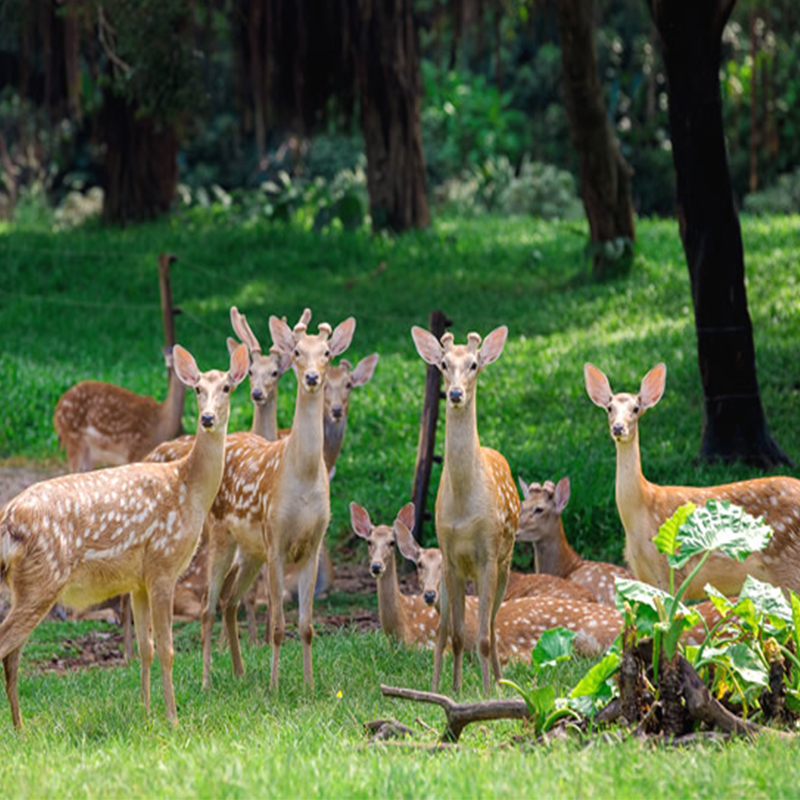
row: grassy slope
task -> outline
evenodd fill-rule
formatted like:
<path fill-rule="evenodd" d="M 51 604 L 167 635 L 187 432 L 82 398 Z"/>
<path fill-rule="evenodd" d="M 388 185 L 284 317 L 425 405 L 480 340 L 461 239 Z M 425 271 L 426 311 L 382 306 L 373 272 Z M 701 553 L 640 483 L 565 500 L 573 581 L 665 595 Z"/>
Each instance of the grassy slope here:
<path fill-rule="evenodd" d="M 236 302 L 265 339 L 269 312 L 296 317 L 305 303 L 333 323 L 353 312 L 360 322 L 352 352 L 359 357 L 377 349 L 383 356 L 373 383 L 354 396 L 352 426 L 332 490 L 333 536 L 346 536 L 346 507 L 353 497 L 385 520 L 407 499 L 413 467 L 424 371 L 407 333 L 411 323 L 424 324 L 429 310 L 440 305 L 454 318 L 457 337 L 507 322 L 511 333 L 506 353 L 482 378 L 479 414 L 482 439 L 507 454 L 513 470 L 533 479 L 570 473 L 574 488 L 566 519 L 572 539 L 588 554 L 620 557 L 623 539 L 613 503 L 614 456 L 603 413 L 590 404 L 582 388 L 582 363 L 589 359 L 607 371 L 615 388 L 635 388 L 646 369 L 660 359 L 669 364 L 668 394 L 643 424 L 643 459 L 649 478 L 674 482 L 716 482 L 751 474 L 743 467 L 694 468 L 691 463 L 699 442 L 701 406 L 688 281 L 674 222 L 640 222 L 639 254 L 631 278 L 598 287 L 583 280 L 582 231 L 569 226 L 520 221 L 439 222 L 431 231 L 394 240 L 335 234 L 318 237 L 279 227 L 239 229 L 185 219 L 119 232 L 88 230 L 56 236 L 0 230 L 0 375 L 6 399 L 0 421 L 0 457 L 50 458 L 58 452 L 50 421 L 57 396 L 79 378 L 98 377 L 161 396 L 165 389 L 158 351 L 161 342 L 155 264 L 159 250 L 175 251 L 174 293 L 187 314 L 178 321 L 179 339 L 196 354 L 203 369 L 226 361 L 227 307 Z M 344 796 L 374 797 L 523 795 L 601 797 L 795 796 L 800 773 L 796 746 L 766 741 L 679 752 L 597 742 L 592 748 L 560 745 L 524 753 L 496 748 L 519 726 L 489 725 L 468 732 L 462 752 L 434 756 L 362 747 L 361 722 L 381 715 L 442 725 L 439 711 L 381 700 L 379 682 L 426 687 L 430 672 L 430 655 L 391 651 L 380 635 L 321 636 L 315 648 L 317 691 L 313 699 L 301 689 L 300 645 L 293 639 L 285 646 L 280 697 L 267 696 L 267 651 L 245 648 L 249 674 L 241 686 L 231 681 L 227 656 L 215 657 L 216 691 L 201 695 L 196 626 L 179 630 L 176 680 L 181 728 L 167 731 L 156 677 L 153 719 L 145 721 L 138 696 L 137 666 L 60 676 L 39 674 L 24 657 L 20 699 L 29 730 L 22 739 L 13 735 L 7 710 L 0 708 L 0 785 L 5 796 Z M 749 295 L 755 328 L 763 398 L 772 429 L 787 452 L 798 458 L 796 346 L 799 218 L 745 221 Z M 43 625 L 27 653 L 43 658 L 59 634 Z M 233 425 L 247 428 L 251 417 L 245 394 L 238 393 Z M 288 379 L 281 400 L 281 422 L 289 423 L 293 379 Z M 473 663 L 466 671 L 467 696 L 478 696 L 478 669 Z M 516 666 L 509 676 L 521 680 L 525 671 Z"/>

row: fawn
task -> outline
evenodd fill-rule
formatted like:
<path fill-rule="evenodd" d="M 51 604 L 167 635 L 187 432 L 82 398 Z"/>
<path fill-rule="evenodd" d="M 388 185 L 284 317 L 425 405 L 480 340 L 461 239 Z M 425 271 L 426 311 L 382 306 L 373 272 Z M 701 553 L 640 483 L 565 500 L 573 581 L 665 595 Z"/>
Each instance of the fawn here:
<path fill-rule="evenodd" d="M 708 582 L 727 595 L 737 595 L 748 574 L 783 588 L 800 589 L 800 481 L 790 477 L 770 477 L 708 487 L 660 486 L 647 481 L 642 473 L 639 446 L 638 421 L 647 409 L 656 405 L 663 395 L 667 369 L 663 363 L 655 366 L 643 377 L 638 394 L 612 393 L 607 377 L 599 369 L 587 363 L 584 368 L 586 388 L 590 399 L 608 412 L 610 433 L 617 450 L 616 501 L 626 537 L 626 559 L 638 579 L 665 589 L 669 588 L 669 569 L 665 556 L 659 553 L 652 541 L 662 523 L 682 505 L 690 501 L 700 505 L 713 498 L 730 501 L 755 516 L 762 516 L 774 530 L 774 536 L 764 552 L 754 553 L 741 563 L 714 552 L 688 588 L 686 599 L 705 597 L 704 587 Z M 691 563 L 682 570 L 675 571 L 677 586 L 692 568 Z"/>
<path fill-rule="evenodd" d="M 118 466 L 139 461 L 160 443 L 180 435 L 184 407 L 185 387 L 174 371 L 172 350 L 165 352 L 166 365 L 170 373 L 168 395 L 161 404 L 151 397 L 139 395 L 113 384 L 96 381 L 81 381 L 63 393 L 56 406 L 53 421 L 60 443 L 65 447 L 71 472 L 85 472 L 100 466 Z"/>
<path fill-rule="evenodd" d="M 452 645 L 454 657 L 453 691 L 460 691 L 464 641 L 466 581 L 472 579 L 476 581 L 479 600 L 478 646 L 484 691 L 487 695 L 491 688 L 490 665 L 496 679 L 501 676 L 495 636 L 495 618 L 506 589 L 520 510 L 520 501 L 506 460 L 500 453 L 480 445 L 477 428 L 476 409 L 477 375 L 500 356 L 507 336 L 505 325 L 492 331 L 482 343 L 478 333 L 469 333 L 467 345 L 455 345 L 452 334 L 448 333 L 439 340 L 430 332 L 415 326 L 412 334 L 418 353 L 426 363 L 439 369 L 444 377 L 447 402 L 444 463 L 435 507 L 436 529 L 443 556 L 442 618 L 434 654 L 433 691 L 437 689 L 448 632 L 452 629 Z"/>
<path fill-rule="evenodd" d="M 558 576 L 584 588 L 591 593 L 592 600 L 615 607 L 615 578 L 633 578 L 627 569 L 616 565 L 585 560 L 575 552 L 566 539 L 561 514 L 569 501 L 570 493 L 570 479 L 565 476 L 557 484 L 547 481 L 542 485 L 538 483 L 527 483 L 520 477 L 520 484 L 524 498 L 517 537 L 517 542 L 531 542 L 534 546 L 537 572 Z"/>
<path fill-rule="evenodd" d="M 150 668 L 153 658 L 152 632 L 162 669 L 162 683 L 168 722 L 178 722 L 172 679 L 173 650 L 172 641 L 173 598 L 177 579 L 191 561 L 204 520 L 218 490 L 222 476 L 231 391 L 247 374 L 247 353 L 244 345 L 233 353 L 228 373 L 213 370 L 201 374 L 192 356 L 177 344 L 173 350 L 175 374 L 182 382 L 196 391 L 198 400 L 198 432 L 189 455 L 171 464 L 134 464 L 95 472 L 74 474 L 39 483 L 22 492 L 0 511 L 0 573 L 12 590 L 13 606 L 0 628 L 0 654 L 5 668 L 6 688 L 15 727 L 22 727 L 16 688 L 21 649 L 33 629 L 57 601 L 71 607 L 85 607 L 121 593 L 131 592 L 141 659 L 141 693 L 146 710 L 150 704 Z"/>

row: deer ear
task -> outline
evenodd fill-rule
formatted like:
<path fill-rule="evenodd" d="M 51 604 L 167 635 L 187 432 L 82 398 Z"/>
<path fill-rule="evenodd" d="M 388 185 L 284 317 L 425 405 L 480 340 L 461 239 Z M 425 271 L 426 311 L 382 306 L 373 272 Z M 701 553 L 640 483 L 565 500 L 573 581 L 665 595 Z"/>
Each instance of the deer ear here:
<path fill-rule="evenodd" d="M 644 377 L 641 384 L 639 394 L 640 405 L 644 409 L 650 408 L 657 404 L 663 395 L 665 387 L 666 373 L 666 365 L 663 363 L 659 363 L 650 370 Z"/>
<path fill-rule="evenodd" d="M 229 354 L 232 355 L 238 347 L 240 343 L 235 339 L 231 337 L 227 337 L 226 342 Z"/>
<path fill-rule="evenodd" d="M 248 373 L 249 367 L 249 356 L 247 346 L 241 343 L 231 355 L 230 366 L 228 374 L 229 379 L 235 387 L 245 378 Z"/>
<path fill-rule="evenodd" d="M 567 505 L 570 497 L 571 488 L 568 476 L 564 476 L 558 483 L 555 488 L 554 496 L 555 508 L 557 514 L 561 514 L 564 509 Z"/>
<path fill-rule="evenodd" d="M 274 348 L 280 353 L 289 356 L 293 354 L 295 346 L 294 334 L 285 321 L 272 315 L 269 319 L 269 327 L 271 336 L 274 344 Z"/>
<path fill-rule="evenodd" d="M 368 512 L 362 507 L 355 502 L 351 502 L 350 507 L 351 525 L 355 534 L 364 539 L 369 539 L 372 531 L 372 524 Z"/>
<path fill-rule="evenodd" d="M 365 357 L 359 362 L 351 373 L 350 377 L 354 387 L 366 384 L 373 376 L 379 357 L 377 353 Z"/>
<path fill-rule="evenodd" d="M 181 346 L 176 344 L 173 348 L 173 352 L 174 370 L 179 379 L 186 385 L 194 388 L 200 380 L 201 374 L 198 368 L 195 360 L 191 354 Z"/>
<path fill-rule="evenodd" d="M 351 316 L 339 324 L 332 333 L 329 346 L 332 356 L 337 356 L 345 352 L 350 345 L 356 328 L 356 322 L 355 318 Z"/>
<path fill-rule="evenodd" d="M 409 502 L 401 508 L 397 515 L 397 519 L 401 521 L 410 531 L 415 527 L 415 506 L 413 502 Z"/>
<path fill-rule="evenodd" d="M 523 498 L 524 500 L 528 500 L 530 496 L 530 490 L 528 485 L 524 479 L 519 475 L 518 480 Z"/>
<path fill-rule="evenodd" d="M 585 383 L 587 392 L 591 400 L 600 407 L 606 409 L 612 398 L 611 388 L 607 378 L 603 372 L 590 363 L 587 362 L 584 366 Z"/>
<path fill-rule="evenodd" d="M 411 334 L 415 344 L 418 353 L 423 360 L 430 365 L 438 367 L 440 366 L 444 353 L 441 343 L 437 340 L 435 336 L 428 331 L 417 326 L 411 327 Z"/>
<path fill-rule="evenodd" d="M 414 539 L 409 529 L 402 520 L 398 517 L 394 523 L 393 529 L 398 547 L 402 555 L 407 559 L 417 564 L 421 553 L 421 549 Z"/>
<path fill-rule="evenodd" d="M 500 326 L 494 330 L 484 339 L 479 352 L 479 358 L 480 366 L 484 367 L 492 363 L 498 359 L 502 353 L 507 338 L 508 332 L 507 326 Z"/>

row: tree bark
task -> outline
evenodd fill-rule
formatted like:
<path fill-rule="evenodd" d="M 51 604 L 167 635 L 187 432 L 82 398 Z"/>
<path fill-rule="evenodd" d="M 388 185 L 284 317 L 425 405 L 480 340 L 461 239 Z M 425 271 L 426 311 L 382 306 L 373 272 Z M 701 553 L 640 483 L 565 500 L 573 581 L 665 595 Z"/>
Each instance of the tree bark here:
<path fill-rule="evenodd" d="M 420 127 L 420 82 L 417 37 L 412 11 L 412 0 L 358 0 L 358 12 L 354 16 L 357 28 L 354 46 L 361 111 L 361 124 L 367 156 L 367 180 L 373 226 L 376 230 L 384 228 L 397 232 L 427 226 L 430 221 Z"/>
<path fill-rule="evenodd" d="M 791 462 L 770 435 L 761 403 L 756 372 L 754 342 L 745 289 L 742 237 L 726 159 L 719 75 L 722 33 L 736 0 L 699 0 L 689 3 L 649 0 L 651 12 L 660 37 L 668 83 L 670 128 L 676 177 L 677 215 L 691 280 L 698 345 L 698 358 L 705 399 L 705 416 L 700 456 L 701 460 L 742 460 L 765 468 Z"/>
<path fill-rule="evenodd" d="M 594 2 L 590 0 L 559 0 L 555 5 L 562 58 L 564 99 L 572 143 L 578 156 L 580 191 L 590 227 L 595 277 L 604 278 L 611 270 L 611 262 L 603 251 L 602 244 L 620 238 L 634 240 L 635 234 L 630 186 L 630 168 L 621 155 L 616 137 L 609 122 L 598 70 L 593 31 Z"/>
<path fill-rule="evenodd" d="M 135 107 L 110 91 L 105 96 L 101 117 L 101 124 L 106 145 L 105 162 L 105 190 L 103 216 L 105 221 L 120 224 L 143 221 L 168 212 L 174 197 L 178 174 L 177 162 L 178 136 L 173 126 L 166 122 L 160 123 L 149 117 L 138 117 Z"/>

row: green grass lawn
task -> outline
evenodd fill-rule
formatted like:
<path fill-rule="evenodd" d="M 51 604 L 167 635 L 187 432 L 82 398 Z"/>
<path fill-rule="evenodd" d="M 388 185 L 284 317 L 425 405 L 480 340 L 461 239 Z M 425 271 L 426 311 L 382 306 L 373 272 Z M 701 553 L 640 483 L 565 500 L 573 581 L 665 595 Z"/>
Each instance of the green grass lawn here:
<path fill-rule="evenodd" d="M 357 499 L 376 520 L 388 520 L 410 498 L 425 370 L 408 334 L 412 324 L 426 325 L 430 310 L 441 307 L 453 318 L 456 339 L 506 323 L 511 331 L 504 355 L 481 376 L 478 415 L 482 441 L 506 454 L 514 473 L 532 480 L 570 475 L 573 495 L 564 517 L 569 537 L 584 555 L 620 560 L 624 537 L 614 504 L 614 451 L 603 412 L 592 405 L 583 388 L 582 366 L 588 359 L 606 371 L 615 389 L 635 390 L 648 367 L 663 359 L 669 370 L 665 397 L 641 425 L 644 470 L 657 482 L 710 484 L 754 475 L 746 466 L 694 466 L 700 439 L 702 405 L 688 277 L 675 221 L 639 221 L 637 254 L 631 276 L 598 286 L 588 279 L 582 226 L 508 219 L 439 220 L 431 230 L 395 239 L 331 231 L 316 236 L 282 225 L 231 226 L 224 218 L 186 216 L 119 232 L 92 227 L 58 235 L 0 227 L 0 381 L 5 396 L 0 422 L 0 459 L 60 459 L 51 416 L 58 397 L 77 380 L 96 377 L 163 398 L 165 391 L 156 263 L 160 251 L 176 253 L 172 292 L 185 313 L 177 320 L 178 337 L 204 369 L 227 365 L 228 308 L 238 304 L 263 342 L 268 340 L 267 316 L 272 313 L 294 320 L 307 304 L 317 320 L 335 324 L 352 313 L 359 320 L 350 360 L 378 351 L 382 356 L 374 380 L 352 398 L 350 427 L 332 487 L 332 540 L 349 539 L 348 503 Z M 573 743 L 523 750 L 501 746 L 522 729 L 518 723 L 490 724 L 466 731 L 460 751 L 436 754 L 367 745 L 362 722 L 389 715 L 421 730 L 417 717 L 441 730 L 441 712 L 381 698 L 379 682 L 426 688 L 430 680 L 431 654 L 391 650 L 382 636 L 341 632 L 319 637 L 315 646 L 317 688 L 313 698 L 302 688 L 300 646 L 294 638 L 283 649 L 281 692 L 269 696 L 267 650 L 245 647 L 248 677 L 234 683 L 227 654 L 216 653 L 214 692 L 200 693 L 201 662 L 195 626 L 178 629 L 175 680 L 181 726 L 173 732 L 166 728 L 158 678 L 154 678 L 154 714 L 146 720 L 139 698 L 138 666 L 55 675 L 36 668 L 75 628 L 48 622 L 37 630 L 23 659 L 20 699 L 28 732 L 15 735 L 7 708 L 0 708 L 0 784 L 3 796 L 101 797 L 116 796 L 360 796 L 796 797 L 800 780 L 798 746 L 768 740 L 678 751 L 628 742 Z M 787 454 L 800 461 L 798 334 L 800 216 L 743 220 L 749 292 L 763 402 L 772 431 Z M 245 390 L 235 396 L 231 429 L 248 428 L 252 414 Z M 281 387 L 280 423 L 290 424 L 295 379 L 287 377 Z M 478 697 L 480 672 L 474 663 L 467 665 L 465 697 Z M 190 398 L 185 425 L 194 427 L 195 412 Z M 577 673 L 562 670 L 559 679 L 568 687 Z M 517 665 L 508 676 L 523 681 L 526 671 Z"/>

